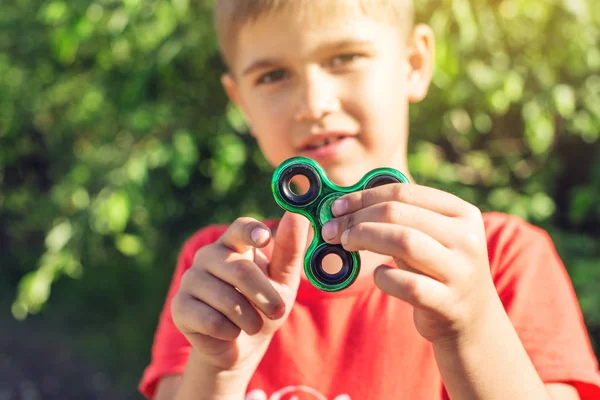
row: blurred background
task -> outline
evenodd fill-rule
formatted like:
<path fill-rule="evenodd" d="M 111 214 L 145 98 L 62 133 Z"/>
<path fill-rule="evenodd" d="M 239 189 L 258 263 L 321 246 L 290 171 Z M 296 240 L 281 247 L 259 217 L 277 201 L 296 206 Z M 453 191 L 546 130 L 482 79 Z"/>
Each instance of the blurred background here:
<path fill-rule="evenodd" d="M 280 213 L 267 187 L 272 171 L 245 130 L 239 113 L 229 105 L 218 81 L 223 67 L 215 47 L 211 19 L 211 0 L 127 0 L 63 1 L 7 0 L 0 3 L 0 397 L 11 399 L 141 399 L 135 388 L 149 358 L 152 338 L 180 246 L 195 230 L 207 224 L 229 222 L 238 216 L 274 217 Z M 600 64 L 600 2 L 592 0 L 418 0 L 418 21 L 430 23 L 437 35 L 436 73 L 428 99 L 412 108 L 410 168 L 418 182 L 451 191 L 485 210 L 497 210 L 517 215 L 549 231 L 573 281 L 597 353 L 600 345 Z"/>

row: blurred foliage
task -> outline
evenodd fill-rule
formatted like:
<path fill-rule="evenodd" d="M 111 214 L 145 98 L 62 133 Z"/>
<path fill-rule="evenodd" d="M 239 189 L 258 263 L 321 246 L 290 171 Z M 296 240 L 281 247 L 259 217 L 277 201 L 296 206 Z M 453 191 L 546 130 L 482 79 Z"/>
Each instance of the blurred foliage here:
<path fill-rule="evenodd" d="M 271 170 L 244 129 L 238 112 L 229 105 L 218 80 L 223 67 L 216 50 L 211 21 L 211 0 L 141 0 L 53 1 L 13 0 L 0 3 L 0 259 L 2 275 L 0 286 L 16 319 L 44 311 L 124 387 L 133 387 L 148 360 L 151 340 L 180 245 L 195 229 L 210 223 L 227 222 L 242 214 L 271 218 L 279 213 L 267 187 Z M 412 107 L 410 168 L 417 181 L 456 193 L 484 210 L 498 210 L 518 215 L 550 231 L 573 280 L 594 342 L 600 343 L 600 141 L 600 3 L 596 0 L 418 0 L 418 20 L 430 23 L 436 33 L 436 73 L 427 100 Z"/>

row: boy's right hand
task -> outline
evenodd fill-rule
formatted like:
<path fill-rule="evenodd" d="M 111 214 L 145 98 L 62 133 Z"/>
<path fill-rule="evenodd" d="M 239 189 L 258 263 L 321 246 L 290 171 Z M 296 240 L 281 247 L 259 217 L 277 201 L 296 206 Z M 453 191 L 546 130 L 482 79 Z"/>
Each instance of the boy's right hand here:
<path fill-rule="evenodd" d="M 174 296 L 171 307 L 174 323 L 190 342 L 198 359 L 203 365 L 221 370 L 241 370 L 253 373 L 264 354 L 273 335 L 284 323 L 295 300 L 300 280 L 310 224 L 308 220 L 300 215 L 286 212 L 280 222 L 277 231 L 277 236 L 273 241 L 271 231 L 263 224 L 255 219 L 242 217 L 236 220 L 216 242 L 202 248 L 196 253 L 193 264 L 183 275 L 178 293 Z M 273 250 L 270 264 L 263 249 Z"/>

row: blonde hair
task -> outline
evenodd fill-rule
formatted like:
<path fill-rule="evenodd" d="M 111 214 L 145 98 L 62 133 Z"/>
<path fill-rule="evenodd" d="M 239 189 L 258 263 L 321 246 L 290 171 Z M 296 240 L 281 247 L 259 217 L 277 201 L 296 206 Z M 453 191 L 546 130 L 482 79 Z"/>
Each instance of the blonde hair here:
<path fill-rule="evenodd" d="M 214 15 L 214 20 L 220 52 L 226 64 L 230 67 L 235 53 L 236 39 L 237 35 L 244 24 L 255 21 L 261 17 L 271 13 L 286 12 L 290 13 L 300 20 L 307 18 L 326 21 L 332 15 L 336 15 L 349 6 L 355 6 L 362 14 L 397 25 L 401 33 L 407 37 L 412 29 L 414 22 L 414 12 L 412 0 L 215 0 Z"/>

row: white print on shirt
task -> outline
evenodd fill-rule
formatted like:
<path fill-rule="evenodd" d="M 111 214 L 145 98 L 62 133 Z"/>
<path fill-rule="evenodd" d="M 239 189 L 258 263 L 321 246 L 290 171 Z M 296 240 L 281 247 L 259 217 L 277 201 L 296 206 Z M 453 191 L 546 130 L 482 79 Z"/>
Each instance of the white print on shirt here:
<path fill-rule="evenodd" d="M 250 392 L 246 395 L 245 400 L 298 400 L 303 399 L 327 400 L 326 397 L 314 389 L 307 386 L 300 385 L 298 386 L 287 386 L 277 391 L 267 398 L 266 393 L 260 389 L 256 389 Z M 342 394 L 335 397 L 333 400 L 351 400 L 350 396 L 346 394 Z M 299 398 L 298 395 L 302 395 Z M 311 396 L 306 396 L 307 394 Z"/>

